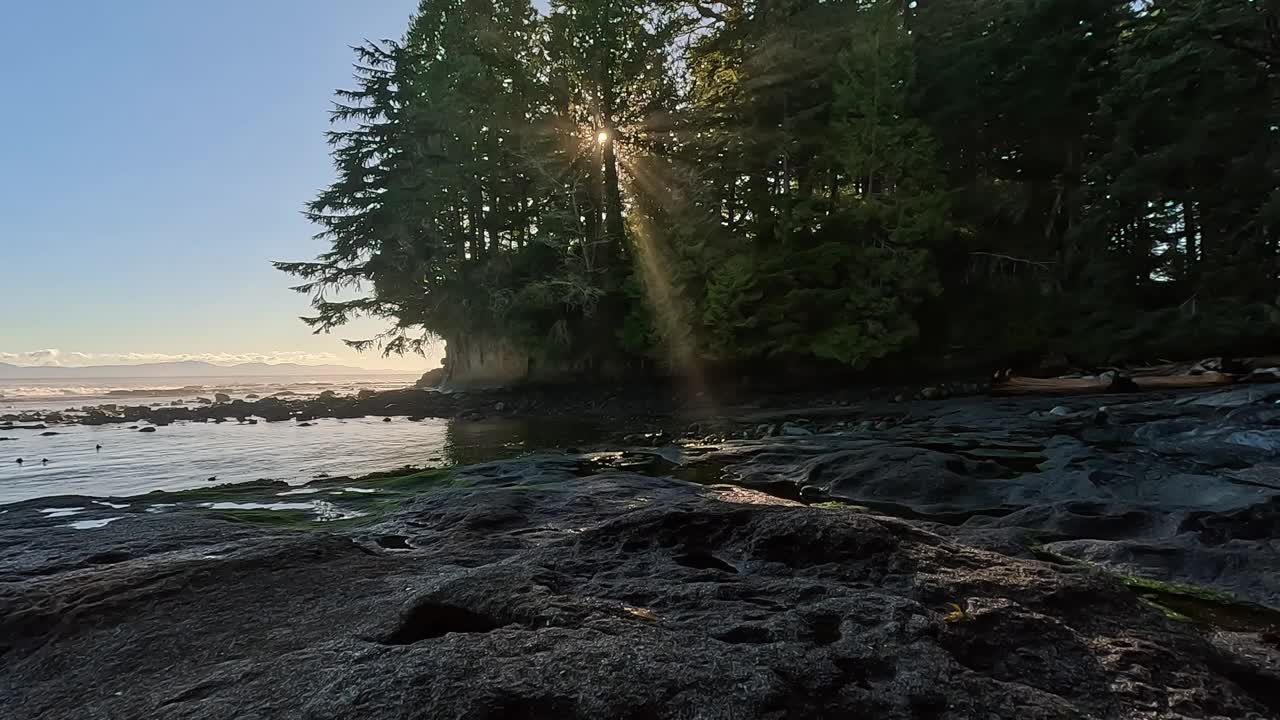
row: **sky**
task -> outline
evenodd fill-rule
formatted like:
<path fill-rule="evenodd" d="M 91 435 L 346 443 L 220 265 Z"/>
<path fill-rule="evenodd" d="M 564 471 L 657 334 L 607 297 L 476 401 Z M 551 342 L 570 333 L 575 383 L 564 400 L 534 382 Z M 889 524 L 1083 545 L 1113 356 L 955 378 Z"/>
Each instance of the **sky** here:
<path fill-rule="evenodd" d="M 0 361 L 21 364 L 94 364 L 182 359 L 329 362 L 420 371 L 439 365 L 437 357 L 382 358 L 377 354 L 358 355 L 339 340 L 372 336 L 382 325 L 366 321 L 329 336 L 315 336 L 297 317 L 308 312 L 307 298 L 288 289 L 294 279 L 271 268 L 270 260 L 308 260 L 326 248 L 299 211 L 333 177 L 324 136 L 334 88 L 351 86 L 351 46 L 367 38 L 400 37 L 416 4 L 415 0 L 223 0 L 205 4 L 181 0 L 36 0 L 6 3 L 0 29 L 0 315 Z"/>

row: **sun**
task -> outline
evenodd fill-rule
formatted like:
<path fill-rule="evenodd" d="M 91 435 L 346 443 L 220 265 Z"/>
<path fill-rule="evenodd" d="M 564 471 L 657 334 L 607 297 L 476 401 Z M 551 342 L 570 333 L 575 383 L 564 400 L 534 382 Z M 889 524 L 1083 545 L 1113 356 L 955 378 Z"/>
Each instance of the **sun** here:
<path fill-rule="evenodd" d="M 603 145 L 609 141 L 610 135 L 607 131 L 600 131 L 597 136 L 598 145 L 599 144 Z"/>

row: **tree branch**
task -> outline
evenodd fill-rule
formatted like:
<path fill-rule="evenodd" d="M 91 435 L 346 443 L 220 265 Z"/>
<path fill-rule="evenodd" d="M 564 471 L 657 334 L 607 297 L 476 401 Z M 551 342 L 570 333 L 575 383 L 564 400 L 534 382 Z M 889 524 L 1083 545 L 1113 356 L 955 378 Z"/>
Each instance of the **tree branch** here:
<path fill-rule="evenodd" d="M 1030 265 L 1044 269 L 1048 269 L 1052 265 L 1057 264 L 1053 261 L 1039 261 L 1016 257 L 998 253 L 979 251 L 974 251 L 969 253 L 972 256 L 979 256 L 990 257 L 1017 263 Z"/>

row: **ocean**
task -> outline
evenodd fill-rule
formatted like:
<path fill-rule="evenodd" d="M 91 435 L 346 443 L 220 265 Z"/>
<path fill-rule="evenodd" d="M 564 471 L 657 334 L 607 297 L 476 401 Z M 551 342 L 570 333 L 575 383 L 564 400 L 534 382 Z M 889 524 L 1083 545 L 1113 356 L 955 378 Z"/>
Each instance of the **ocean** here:
<path fill-rule="evenodd" d="M 281 377 L 277 376 L 249 377 L 171 377 L 150 379 L 92 378 L 60 379 L 0 380 L 0 415 L 38 410 L 59 410 L 111 403 L 133 405 L 162 405 L 178 400 L 194 401 L 199 397 L 212 398 L 215 393 L 224 393 L 236 398 L 257 395 L 263 397 L 283 392 L 306 396 L 332 390 L 340 394 L 353 394 L 363 389 L 384 390 L 411 386 L 419 377 L 413 374 L 393 375 L 366 375 Z"/>
<path fill-rule="evenodd" d="M 319 477 L 355 476 L 407 466 L 431 467 L 491 460 L 537 449 L 565 446 L 589 440 L 595 431 L 580 425 L 502 420 L 475 423 L 428 419 L 414 423 L 401 416 L 385 423 L 381 418 L 321 419 L 306 427 L 293 422 L 246 424 L 177 423 L 143 434 L 124 425 L 91 426 L 51 426 L 48 431 L 0 429 L 0 461 L 0 504 L 54 495 L 128 496 L 160 489 L 171 490 L 264 479 L 300 484 Z M 410 385 L 415 378 L 395 379 L 381 376 L 360 378 L 186 378 L 145 381 L 140 380 L 78 381 L 72 386 L 27 381 L 0 383 L 0 415 L 43 409 L 56 410 L 107 403 L 132 404 L 167 404 L 225 392 L 234 398 L 288 392 L 309 396 L 329 389 L 343 394 L 365 389 L 388 389 Z"/>

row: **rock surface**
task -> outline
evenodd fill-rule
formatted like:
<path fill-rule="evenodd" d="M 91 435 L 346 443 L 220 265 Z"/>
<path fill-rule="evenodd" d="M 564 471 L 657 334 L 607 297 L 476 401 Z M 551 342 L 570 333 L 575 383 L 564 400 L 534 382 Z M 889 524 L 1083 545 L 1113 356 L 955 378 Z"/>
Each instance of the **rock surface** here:
<path fill-rule="evenodd" d="M 5 507 L 0 516 L 0 705 L 24 718 L 701 718 L 991 718 L 1276 717 L 1280 710 L 1276 648 L 1256 634 L 1211 632 L 1165 617 L 1108 573 L 995 553 L 918 523 L 852 510 L 803 506 L 739 487 L 697 484 L 615 470 L 590 471 L 575 457 L 539 456 L 469 467 L 377 518 L 298 530 L 273 529 L 145 496 L 94 505 L 82 498 L 55 498 Z M 52 516 L 50 508 L 87 507 L 73 518 Z M 89 531 L 66 525 L 115 518 Z"/>
<path fill-rule="evenodd" d="M 630 451 L 541 455 L 465 467 L 426 486 L 399 471 L 369 482 L 327 478 L 302 489 L 267 483 L 120 499 L 52 498 L 0 507 L 0 706 L 22 718 L 947 718 L 1280 718 L 1280 409 L 1275 388 L 1234 388 L 1208 393 L 1075 398 L 1057 414 L 1054 399 L 972 399 L 737 411 L 731 418 L 701 418 L 683 434 L 668 427 L 624 434 Z M 359 411 L 389 402 L 386 394 L 303 404 L 279 398 L 193 410 L 226 414 L 249 407 L 268 420 Z M 447 395 L 413 390 L 395 397 L 446 397 L 460 413 L 528 410 L 531 396 Z M 243 503 L 250 502 L 290 504 L 275 512 Z M 1254 606 L 1215 596 L 1203 588 L 1224 591 Z"/>
<path fill-rule="evenodd" d="M 856 426 L 829 424 L 811 437 L 780 436 L 720 443 L 694 461 L 722 468 L 720 479 L 795 497 L 801 491 L 928 522 L 940 533 L 977 542 L 1016 532 L 1053 552 L 1161 580 L 1200 583 L 1272 607 L 1280 607 L 1280 429 L 1275 387 L 1187 395 L 1078 398 L 1068 412 L 1055 414 L 1053 401 L 971 399 L 901 410 L 891 426 Z"/>

